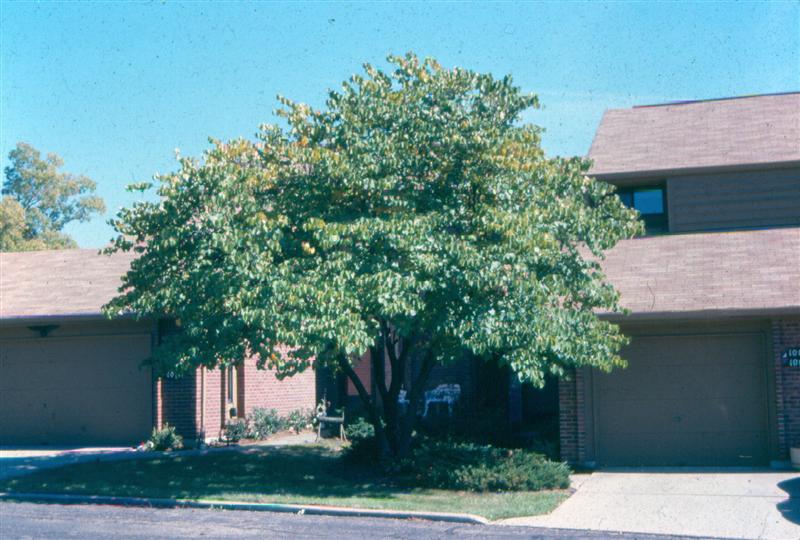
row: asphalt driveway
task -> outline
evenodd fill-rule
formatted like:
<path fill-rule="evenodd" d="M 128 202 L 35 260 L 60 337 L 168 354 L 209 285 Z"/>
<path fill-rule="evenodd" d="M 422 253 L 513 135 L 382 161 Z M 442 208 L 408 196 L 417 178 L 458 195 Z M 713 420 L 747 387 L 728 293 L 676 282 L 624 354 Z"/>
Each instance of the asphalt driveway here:
<path fill-rule="evenodd" d="M 505 520 L 505 524 L 513 525 L 649 533 L 662 533 L 708 537 L 784 540 L 800 540 L 800 474 L 793 472 L 759 471 L 711 471 L 678 469 L 665 470 L 609 470 L 574 477 L 576 492 L 549 515 Z"/>

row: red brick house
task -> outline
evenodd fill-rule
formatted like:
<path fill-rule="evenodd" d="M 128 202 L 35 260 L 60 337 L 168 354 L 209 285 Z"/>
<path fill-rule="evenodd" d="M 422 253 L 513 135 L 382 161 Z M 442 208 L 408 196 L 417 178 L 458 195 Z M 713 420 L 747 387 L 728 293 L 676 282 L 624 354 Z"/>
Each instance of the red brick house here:
<path fill-rule="evenodd" d="M 122 275 L 127 271 L 132 255 L 99 256 L 96 250 L 64 250 L 0 254 L 0 445 L 75 445 L 100 444 L 133 445 L 147 438 L 153 426 L 174 425 L 187 438 L 217 439 L 233 408 L 240 417 L 257 407 L 276 408 L 282 415 L 296 409 L 312 409 L 316 401 L 316 378 L 313 370 L 279 382 L 272 371 L 256 370 L 255 359 L 249 359 L 236 368 L 222 371 L 202 369 L 182 378 L 154 378 L 150 369 L 140 367 L 166 326 L 155 321 L 107 320 L 99 309 L 115 295 Z"/>
<path fill-rule="evenodd" d="M 800 446 L 800 367 L 789 359 L 800 347 L 800 93 L 669 104 L 606 111 L 588 154 L 593 161 L 592 176 L 617 185 L 623 201 L 641 210 L 649 236 L 622 242 L 611 251 L 602 265 L 609 281 L 619 289 L 630 316 L 616 318 L 633 341 L 623 352 L 630 366 L 607 375 L 581 369 L 559 384 L 560 435 L 562 458 L 587 465 L 759 465 L 787 460 L 789 446 Z"/>
<path fill-rule="evenodd" d="M 658 105 L 606 112 L 589 153 L 595 178 L 618 185 L 622 201 L 641 210 L 649 235 L 619 243 L 601 264 L 609 281 L 619 289 L 630 315 L 615 318 L 633 341 L 623 352 L 630 366 L 607 375 L 582 368 L 563 381 L 551 381 L 542 392 L 521 386 L 508 372 L 471 361 L 433 371 L 430 384 L 459 383 L 463 388 L 462 401 L 477 409 L 501 405 L 512 420 L 551 414 L 557 418 L 562 458 L 588 466 L 641 465 L 764 465 L 787 460 L 789 447 L 800 446 L 800 364 L 792 355 L 800 351 L 800 93 Z M 103 320 L 98 308 L 112 296 L 130 260 L 122 254 L 108 259 L 88 250 L 0 255 L 0 444 L 44 441 L 127 442 L 142 439 L 152 426 L 170 422 L 190 436 L 216 437 L 232 405 L 241 415 L 260 405 L 286 411 L 315 404 L 315 376 L 309 373 L 278 383 L 272 374 L 255 372 L 252 360 L 233 374 L 202 370 L 187 378 L 157 380 L 137 367 L 159 337 L 158 323 Z M 327 396 L 354 394 L 343 382 L 323 379 Z M 368 380 L 367 361 L 357 369 Z"/>

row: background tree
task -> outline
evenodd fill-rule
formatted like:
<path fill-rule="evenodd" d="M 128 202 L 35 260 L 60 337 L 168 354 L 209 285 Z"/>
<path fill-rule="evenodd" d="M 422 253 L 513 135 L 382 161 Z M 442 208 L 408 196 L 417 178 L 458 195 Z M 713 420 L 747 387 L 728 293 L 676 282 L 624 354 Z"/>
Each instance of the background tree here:
<path fill-rule="evenodd" d="M 235 364 L 251 352 L 284 377 L 321 364 L 343 372 L 358 390 L 385 454 L 403 454 L 408 447 L 416 409 L 433 366 L 461 360 L 466 353 L 511 367 L 521 380 L 542 384 L 545 374 L 564 375 L 570 367 L 592 366 L 606 370 L 623 363 L 617 353 L 625 340 L 616 326 L 595 316 L 597 310 L 619 311 L 617 292 L 605 281 L 595 260 L 620 239 L 640 232 L 636 214 L 611 195 L 614 188 L 586 177 L 589 163 L 581 158 L 547 158 L 541 148 L 539 127 L 519 124 L 522 112 L 537 105 L 536 96 L 524 94 L 510 81 L 457 68 L 448 70 L 411 55 L 389 58 L 391 73 L 365 65 L 365 76 L 354 76 L 337 92 L 331 92 L 323 111 L 279 97 L 287 127 L 263 126 L 258 141 L 215 142 L 202 161 L 181 158 L 179 171 L 159 178 L 158 202 L 142 202 L 122 211 L 112 224 L 120 234 L 110 251 L 133 250 L 141 254 L 125 278 L 122 293 L 107 308 L 109 315 L 132 310 L 140 317 L 167 316 L 181 320 L 182 331 L 170 337 L 154 354 L 153 363 L 164 369 Z M 371 396 L 352 366 L 368 350 L 378 391 Z M 404 414 L 396 402 L 402 387 L 412 403 Z"/>
<path fill-rule="evenodd" d="M 48 154 L 43 160 L 39 151 L 29 144 L 21 142 L 9 153 L 10 165 L 5 168 L 5 179 L 2 189 L 3 198 L 0 202 L 0 251 L 19 251 L 39 249 L 58 249 L 76 247 L 75 241 L 61 231 L 68 223 L 88 221 L 94 213 L 102 213 L 106 210 L 103 200 L 94 194 L 96 183 L 86 176 L 70 174 L 58 171 L 64 165 L 62 160 L 57 154 Z"/>

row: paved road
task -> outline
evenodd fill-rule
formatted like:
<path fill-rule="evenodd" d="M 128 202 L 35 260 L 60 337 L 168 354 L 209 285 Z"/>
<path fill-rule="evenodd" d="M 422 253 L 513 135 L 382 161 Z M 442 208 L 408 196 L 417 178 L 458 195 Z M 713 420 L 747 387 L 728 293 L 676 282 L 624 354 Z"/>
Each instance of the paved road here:
<path fill-rule="evenodd" d="M 674 536 L 641 535 L 502 526 L 459 525 L 421 521 L 310 516 L 261 512 L 174 509 L 156 509 L 103 506 L 71 506 L 0 502 L 0 537 L 4 540 L 35 538 L 40 539 L 55 539 L 78 538 L 91 540 L 112 538 L 116 540 L 137 540 L 154 538 L 255 539 L 296 539 L 309 538 L 364 539 L 403 538 L 424 539 L 484 538 L 503 539 L 529 538 L 634 540 L 679 540 Z"/>

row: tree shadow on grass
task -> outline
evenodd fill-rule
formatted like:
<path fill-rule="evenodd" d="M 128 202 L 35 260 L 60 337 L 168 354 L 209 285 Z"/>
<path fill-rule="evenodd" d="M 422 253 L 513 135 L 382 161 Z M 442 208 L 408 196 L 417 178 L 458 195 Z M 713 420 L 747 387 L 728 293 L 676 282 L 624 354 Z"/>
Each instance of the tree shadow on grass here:
<path fill-rule="evenodd" d="M 0 482 L 0 490 L 22 492 L 36 492 L 189 499 L 242 495 L 329 498 L 365 497 L 389 500 L 398 494 L 407 492 L 368 466 L 358 466 L 345 461 L 339 452 L 319 447 L 282 447 L 278 448 L 243 448 L 232 451 L 183 456 L 179 452 L 169 456 L 146 460 L 82 463 L 44 471 Z"/>

